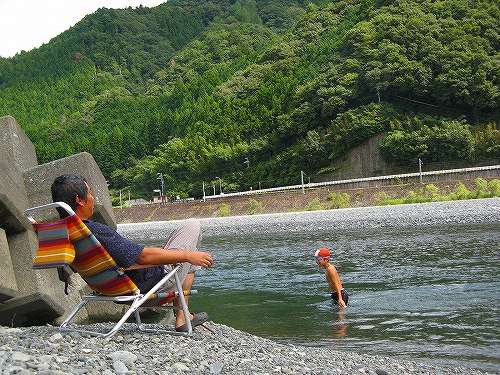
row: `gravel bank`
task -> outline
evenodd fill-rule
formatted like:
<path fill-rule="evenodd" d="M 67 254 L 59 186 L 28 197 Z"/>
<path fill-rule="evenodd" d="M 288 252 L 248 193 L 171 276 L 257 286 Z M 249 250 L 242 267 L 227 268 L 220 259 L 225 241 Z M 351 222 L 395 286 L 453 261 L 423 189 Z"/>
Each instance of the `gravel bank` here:
<path fill-rule="evenodd" d="M 277 214 L 269 214 L 249 216 L 238 216 L 200 219 L 204 235 L 221 235 L 300 231 L 335 230 L 368 228 L 389 227 L 422 226 L 441 224 L 466 224 L 488 222 L 492 223 L 500 222 L 500 198 L 483 199 L 386 206 L 354 208 Z M 145 240 L 149 238 L 158 236 L 158 231 L 163 232 L 165 237 L 178 225 L 178 221 L 164 221 L 133 224 L 118 224 L 118 231 L 124 235 L 133 235 L 135 239 Z"/>
<path fill-rule="evenodd" d="M 159 334 L 137 333 L 129 323 L 114 337 L 106 339 L 83 336 L 79 334 L 61 334 L 57 327 L 0 328 L 0 374 L 7 374 L 172 374 L 188 373 L 199 374 L 428 374 L 486 374 L 480 370 L 452 367 L 441 367 L 421 362 L 413 362 L 392 358 L 342 352 L 323 347 L 318 348 L 279 344 L 270 340 L 253 336 L 223 325 L 210 323 L 211 332 L 200 327 L 196 329 L 193 337 L 188 338 Z M 457 224 L 489 222 L 500 222 L 500 198 L 396 206 L 363 208 L 209 219 L 201 219 L 205 235 L 223 235 L 243 233 L 316 230 L 447 224 Z M 179 223 L 173 221 L 165 222 L 120 225 L 118 230 L 125 235 L 133 233 L 147 239 L 152 232 L 163 231 L 167 234 Z"/>
<path fill-rule="evenodd" d="M 77 333 L 60 333 L 58 328 L 49 326 L 44 327 L 12 328 L 0 327 L 0 369 L 3 374 L 50 374 L 54 375 L 71 374 L 179 374 L 183 373 L 204 374 L 387 374 L 486 374 L 478 370 L 462 368 L 440 367 L 423 363 L 406 361 L 382 357 L 340 352 L 325 348 L 317 348 L 278 344 L 270 340 L 259 338 L 223 325 L 209 323 L 212 332 L 198 326 L 191 338 L 173 336 L 166 334 L 140 334 L 133 330 L 133 324 L 126 324 L 118 334 L 107 339 L 84 336 Z"/>

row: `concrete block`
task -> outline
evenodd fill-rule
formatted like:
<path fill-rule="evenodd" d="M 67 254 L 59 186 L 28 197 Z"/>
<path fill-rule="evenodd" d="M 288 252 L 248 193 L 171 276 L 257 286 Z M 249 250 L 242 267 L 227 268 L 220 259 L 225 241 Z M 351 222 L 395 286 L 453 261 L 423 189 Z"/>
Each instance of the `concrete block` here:
<path fill-rule="evenodd" d="M 1 172 L 0 183 L 0 227 L 6 230 L 8 236 L 10 232 L 18 232 L 26 229 L 27 225 L 23 213 L 28 204 L 26 197 L 26 191 L 21 171 L 16 167 L 10 158 L 10 154 L 6 152 L 7 148 L 0 147 L 0 168 Z"/>
<path fill-rule="evenodd" d="M 64 283 L 59 281 L 56 269 L 32 270 L 32 261 L 38 247 L 37 236 L 32 226 L 26 218 L 24 212 L 27 208 L 51 202 L 50 186 L 57 176 L 68 173 L 83 175 L 92 188 L 95 199 L 95 210 L 94 219 L 105 223 L 116 229 L 116 221 L 112 208 L 106 181 L 92 156 L 87 153 L 82 153 L 38 166 L 33 145 L 12 117 L 0 117 L 0 168 L 2 172 L 0 179 L 0 255 L 3 260 L 0 265 L 0 325 L 19 326 L 62 322 L 63 318 L 79 301 L 83 286 L 79 275 L 73 273 L 70 284 L 70 295 L 64 295 Z M 97 306 L 83 311 L 74 322 L 80 322 L 88 318 L 87 310 L 96 316 L 109 316 L 112 312 Z M 36 218 L 42 220 L 59 218 L 55 210 Z M 125 308 L 121 306 L 114 309 L 114 313 Z"/>
<path fill-rule="evenodd" d="M 51 296 L 40 293 L 36 293 L 14 299 L 9 301 L 9 304 L 0 307 L 0 325 L 7 326 L 13 326 L 17 327 L 21 326 L 42 325 L 52 321 L 56 318 L 64 313 L 64 308 L 59 304 L 55 302 Z M 57 305 L 60 309 L 54 309 Z"/>
<path fill-rule="evenodd" d="M 57 274 L 52 276 L 48 274 L 41 277 L 31 269 L 32 259 L 37 248 L 36 236 L 32 227 L 24 215 L 24 211 L 29 205 L 22 171 L 35 167 L 37 163 L 34 147 L 14 119 L 9 116 L 0 118 L 0 168 L 2 172 L 0 180 L 0 248 L 1 255 L 0 272 L 2 276 L 0 280 L 0 324 L 10 325 L 17 324 L 21 325 L 33 318 L 37 322 L 46 323 L 65 311 L 60 301 L 64 302 L 61 284 L 57 279 Z"/>
<path fill-rule="evenodd" d="M 14 297 L 17 291 L 17 285 L 16 281 L 13 267 L 8 243 L 6 234 L 4 230 L 0 228 L 0 259 L 2 259 L 1 265 L 0 265 L 2 277 L 2 281 L 0 284 L 0 303 L 11 298 Z"/>
<path fill-rule="evenodd" d="M 11 234 L 17 233 L 29 229 L 31 226 L 24 215 L 24 205 L 27 209 L 26 200 L 26 196 L 20 208 L 17 204 L 21 199 L 15 196 L 5 194 L 2 184 L 3 180 L 0 180 L 0 228 L 5 230 L 7 237 Z"/>
<path fill-rule="evenodd" d="M 3 154 L 1 159 L 13 161 L 13 166 L 22 171 L 37 165 L 38 164 L 34 146 L 13 117 L 9 116 L 0 117 L 0 143 L 2 146 L 0 153 L 4 153 L 8 155 L 8 159 Z"/>
<path fill-rule="evenodd" d="M 109 192 L 106 181 L 97 164 L 91 154 L 84 152 L 38 166 L 24 172 L 24 183 L 26 187 L 30 206 L 35 206 L 45 204 L 52 202 L 50 190 L 50 186 L 56 177 L 63 174 L 74 174 L 83 176 L 87 181 L 92 189 L 95 202 L 95 209 L 93 219 L 103 222 L 116 230 L 116 221 L 109 196 Z"/>
<path fill-rule="evenodd" d="M 35 270 L 32 269 L 32 260 L 36 252 L 38 244 L 37 236 L 33 230 L 27 230 L 22 232 L 9 236 L 9 245 L 11 253 L 11 258 L 16 280 L 18 280 L 18 290 L 15 297 L 7 301 L 4 305 L 0 305 L 0 314 L 2 322 L 9 321 L 22 322 L 31 318 L 37 305 L 41 307 L 42 313 L 33 324 L 45 324 L 64 314 L 66 310 L 71 308 L 80 301 L 78 293 L 73 293 L 68 296 L 64 294 L 64 285 L 58 278 L 57 269 Z M 44 317 L 49 320 L 43 321 Z"/>

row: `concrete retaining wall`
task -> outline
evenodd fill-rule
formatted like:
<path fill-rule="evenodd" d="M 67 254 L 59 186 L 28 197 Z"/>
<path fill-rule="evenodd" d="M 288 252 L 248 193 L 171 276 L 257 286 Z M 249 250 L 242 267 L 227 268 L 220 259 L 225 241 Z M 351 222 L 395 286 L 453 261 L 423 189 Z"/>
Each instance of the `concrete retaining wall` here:
<path fill-rule="evenodd" d="M 38 244 L 35 232 L 23 213 L 27 208 L 51 202 L 50 186 L 56 176 L 67 173 L 83 175 L 92 187 L 95 200 L 95 213 L 94 218 L 116 228 L 116 221 L 111 205 L 106 181 L 92 156 L 87 153 L 82 153 L 41 165 L 38 164 L 34 147 L 13 117 L 0 117 L 0 166 L 1 170 L 0 183 L 0 256 L 2 260 L 0 267 L 0 325 L 13 326 L 39 325 L 51 322 L 58 323 L 66 313 L 76 305 L 83 287 L 76 274 L 71 277 L 73 293 L 68 296 L 64 294 L 63 283 L 59 281 L 56 269 L 40 270 L 32 270 L 32 259 L 36 252 Z M 80 316 L 80 320 L 95 316 L 120 313 L 116 307 L 108 311 L 96 306 Z M 57 218 L 56 211 L 37 217 L 37 219 Z"/>

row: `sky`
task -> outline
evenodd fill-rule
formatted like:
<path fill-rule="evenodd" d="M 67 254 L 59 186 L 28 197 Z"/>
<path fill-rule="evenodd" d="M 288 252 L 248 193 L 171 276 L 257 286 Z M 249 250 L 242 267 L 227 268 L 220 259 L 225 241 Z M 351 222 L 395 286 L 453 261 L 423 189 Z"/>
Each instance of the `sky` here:
<path fill-rule="evenodd" d="M 85 16 L 94 12 L 101 7 L 111 8 L 125 8 L 130 6 L 134 8 L 140 5 L 147 7 L 154 7 L 168 0 L 42 0 L 0 0 L 0 57 L 11 57 L 23 50 L 28 51 L 50 41 L 54 37 L 60 34 L 77 23 Z"/>

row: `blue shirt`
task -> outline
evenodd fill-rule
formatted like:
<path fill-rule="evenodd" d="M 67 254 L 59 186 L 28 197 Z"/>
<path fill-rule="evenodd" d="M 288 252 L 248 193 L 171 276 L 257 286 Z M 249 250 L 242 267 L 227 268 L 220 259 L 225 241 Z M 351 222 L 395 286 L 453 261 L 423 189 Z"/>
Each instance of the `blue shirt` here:
<path fill-rule="evenodd" d="M 88 220 L 84 220 L 84 222 L 97 239 L 119 266 L 124 267 L 128 267 L 134 264 L 136 260 L 144 249 L 144 247 L 130 241 L 119 234 L 114 230 L 108 226 L 99 222 Z M 143 294 L 148 291 L 164 276 L 164 269 L 161 265 L 154 267 L 136 270 L 126 271 L 126 273 Z"/>

